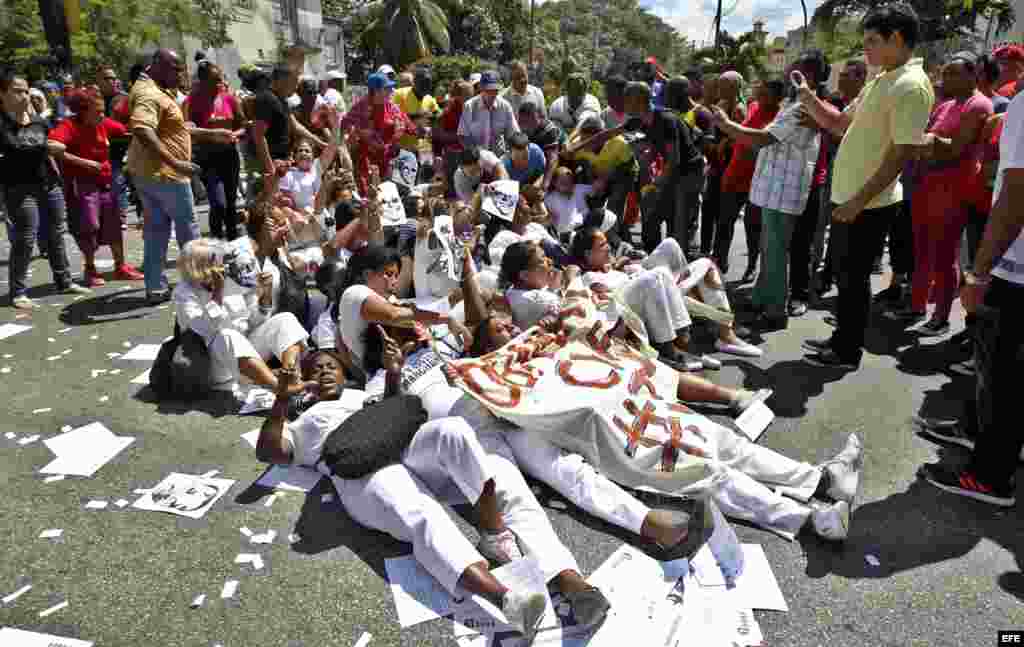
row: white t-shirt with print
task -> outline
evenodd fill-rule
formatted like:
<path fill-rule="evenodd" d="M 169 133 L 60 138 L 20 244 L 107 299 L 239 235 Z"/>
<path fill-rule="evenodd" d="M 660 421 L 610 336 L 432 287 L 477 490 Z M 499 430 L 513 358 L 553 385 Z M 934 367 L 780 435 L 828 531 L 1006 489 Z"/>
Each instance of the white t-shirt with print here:
<path fill-rule="evenodd" d="M 1024 168 L 1024 93 L 1018 93 L 1007 108 L 1004 126 L 1000 139 L 1000 159 L 994 192 L 994 205 L 1003 189 L 1004 175 L 1008 170 Z M 996 261 L 992 274 L 1000 278 L 1024 286 L 1024 232 L 1021 232 L 1003 256 Z M 1020 209 L 1024 207 L 1018 205 L 1010 208 Z"/>
<path fill-rule="evenodd" d="M 550 214 L 552 223 L 559 234 L 571 231 L 582 224 L 589 209 L 585 199 L 593 190 L 592 185 L 576 185 L 572 195 L 568 196 L 558 191 L 549 191 L 545 198 L 545 204 Z"/>
<path fill-rule="evenodd" d="M 523 290 L 514 288 L 507 291 L 506 298 L 509 303 L 515 323 L 524 329 L 535 325 L 538 321 L 546 316 L 552 315 L 557 316 L 560 311 L 561 300 L 558 294 L 548 289 Z"/>
<path fill-rule="evenodd" d="M 340 401 L 324 401 L 316 404 L 300 415 L 298 419 L 285 425 L 283 435 L 292 447 L 293 465 L 314 466 L 321 457 L 322 447 L 330 432 L 354 413 L 350 406 L 343 406 Z"/>
<path fill-rule="evenodd" d="M 470 202 L 481 183 L 485 181 L 490 182 L 496 175 L 496 169 L 501 163 L 500 159 L 493 153 L 482 148 L 479 152 L 479 165 L 481 169 L 481 178 L 473 179 L 467 176 L 463 171 L 461 167 L 457 168 L 454 177 L 455 192 L 460 201 Z"/>
<path fill-rule="evenodd" d="M 315 203 L 315 198 L 321 186 L 321 172 L 319 160 L 314 160 L 310 171 L 305 171 L 293 166 L 282 179 L 280 185 L 280 190 L 290 193 L 297 209 L 302 210 L 313 207 Z"/>
<path fill-rule="evenodd" d="M 372 289 L 365 285 L 353 285 L 346 289 L 341 298 L 339 309 L 339 318 L 338 325 L 341 339 L 357 361 L 361 367 L 366 350 L 363 338 L 369 324 L 363 317 L 361 312 L 364 301 L 375 293 Z"/>

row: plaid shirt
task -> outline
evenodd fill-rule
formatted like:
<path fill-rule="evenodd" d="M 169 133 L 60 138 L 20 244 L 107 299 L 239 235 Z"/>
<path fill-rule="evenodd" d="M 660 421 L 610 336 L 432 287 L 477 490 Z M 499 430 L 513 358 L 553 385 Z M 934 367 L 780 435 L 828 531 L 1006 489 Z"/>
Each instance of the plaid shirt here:
<path fill-rule="evenodd" d="M 750 191 L 750 202 L 763 208 L 790 214 L 801 214 L 805 210 L 813 179 L 815 166 L 819 155 L 820 139 L 819 131 L 798 126 L 800 103 L 786 102 L 774 120 L 765 130 L 777 139 L 775 144 L 766 146 L 759 151 Z"/>
<path fill-rule="evenodd" d="M 458 133 L 468 145 L 476 145 L 500 156 L 507 148 L 507 141 L 514 133 L 521 132 L 510 102 L 497 96 L 492 109 L 487 109 L 483 102 L 483 96 L 476 96 L 465 103 L 458 128 Z"/>
<path fill-rule="evenodd" d="M 390 163 L 398 151 L 397 145 L 402 135 L 416 135 L 418 131 L 416 124 L 391 100 L 379 108 L 384 113 L 376 116 L 368 95 L 355 102 L 349 112 L 345 114 L 341 122 L 341 129 L 345 131 L 356 129 L 355 143 L 357 181 L 361 194 L 366 195 L 370 163 L 377 165 L 382 179 L 390 176 Z M 371 153 L 362 133 L 367 130 L 372 131 L 371 141 L 377 145 L 385 145 L 375 154 Z M 383 128 L 377 128 L 378 123 L 383 124 Z"/>

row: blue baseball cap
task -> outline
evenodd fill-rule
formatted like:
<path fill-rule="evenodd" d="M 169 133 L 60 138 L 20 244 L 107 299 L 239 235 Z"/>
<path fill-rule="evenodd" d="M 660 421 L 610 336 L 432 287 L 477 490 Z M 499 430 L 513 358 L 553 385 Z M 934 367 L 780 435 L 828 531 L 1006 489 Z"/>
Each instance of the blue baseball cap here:
<path fill-rule="evenodd" d="M 490 90 L 501 90 L 501 83 L 500 78 L 496 72 L 492 71 L 486 71 L 482 73 L 479 83 L 479 88 L 481 91 Z"/>
<path fill-rule="evenodd" d="M 367 86 L 370 91 L 378 91 L 378 90 L 394 88 L 396 86 L 396 82 L 385 75 L 380 73 L 369 74 L 367 81 Z"/>

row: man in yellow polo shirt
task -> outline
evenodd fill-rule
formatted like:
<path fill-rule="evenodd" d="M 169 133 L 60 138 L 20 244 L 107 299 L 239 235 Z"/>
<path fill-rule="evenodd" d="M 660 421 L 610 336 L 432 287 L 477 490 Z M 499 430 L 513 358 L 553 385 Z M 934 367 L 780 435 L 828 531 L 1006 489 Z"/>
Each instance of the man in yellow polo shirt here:
<path fill-rule="evenodd" d="M 830 338 L 822 340 L 806 340 L 803 345 L 814 353 L 805 359 L 813 365 L 851 370 L 858 368 L 863 352 L 865 333 L 870 317 L 870 276 L 874 257 L 893 219 L 901 216 L 902 186 L 897 182 L 905 164 L 913 158 L 925 132 L 934 100 L 934 91 L 919 58 L 911 57 L 920 33 L 919 19 L 913 9 L 904 3 L 895 3 L 870 11 L 863 21 L 863 45 L 868 64 L 882 68 L 882 72 L 866 84 L 858 97 L 841 113 L 816 97 L 802 79 L 798 79 L 800 101 L 819 126 L 844 135 L 834 161 L 832 184 L 834 258 L 839 270 L 836 330 Z"/>
<path fill-rule="evenodd" d="M 595 196 L 604 196 L 607 200 L 607 208 L 617 216 L 619 223 L 622 223 L 627 195 L 633 190 L 638 172 L 638 165 L 631 146 L 623 136 L 623 127 L 602 130 L 603 123 L 599 115 L 591 114 L 584 117 L 577 131 L 571 135 L 563 157 L 573 160 L 587 162 L 590 167 Z"/>
<path fill-rule="evenodd" d="M 433 118 L 440 114 L 440 109 L 435 99 L 430 93 L 432 89 L 432 77 L 429 69 L 420 67 L 415 70 L 412 87 L 403 87 L 396 90 L 393 95 L 393 102 L 420 127 L 420 137 L 429 137 L 429 128 Z M 401 148 L 418 154 L 419 137 L 412 135 L 403 135 L 399 142 Z"/>

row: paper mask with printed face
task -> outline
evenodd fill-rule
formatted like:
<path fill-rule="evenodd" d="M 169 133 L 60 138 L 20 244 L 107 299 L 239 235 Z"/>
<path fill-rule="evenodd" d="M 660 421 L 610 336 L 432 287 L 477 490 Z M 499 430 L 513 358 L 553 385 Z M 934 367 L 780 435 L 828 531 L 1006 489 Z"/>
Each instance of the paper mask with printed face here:
<path fill-rule="evenodd" d="M 519 191 L 520 183 L 513 180 L 498 180 L 482 187 L 483 196 L 481 209 L 490 215 L 509 222 L 514 220 L 516 207 L 520 196 Z"/>
<path fill-rule="evenodd" d="M 419 163 L 416 154 L 406 150 L 401 150 L 392 163 L 391 181 L 410 187 L 415 185 L 418 172 Z"/>
<path fill-rule="evenodd" d="M 436 297 L 446 297 L 461 283 L 465 249 L 455 235 L 453 219 L 447 215 L 440 215 L 435 218 L 433 226 L 426 237 L 417 240 L 414 258 L 415 259 L 414 278 L 417 298 Z"/>
<path fill-rule="evenodd" d="M 384 182 L 380 184 L 378 191 L 378 198 L 381 208 L 381 220 L 383 226 L 392 226 L 404 223 L 407 219 L 406 213 L 399 193 L 398 188 L 394 182 Z"/>
<path fill-rule="evenodd" d="M 243 236 L 222 245 L 223 260 L 227 276 L 240 286 L 244 288 L 255 288 L 257 284 L 257 276 L 259 271 L 254 250 L 248 236 Z"/>

